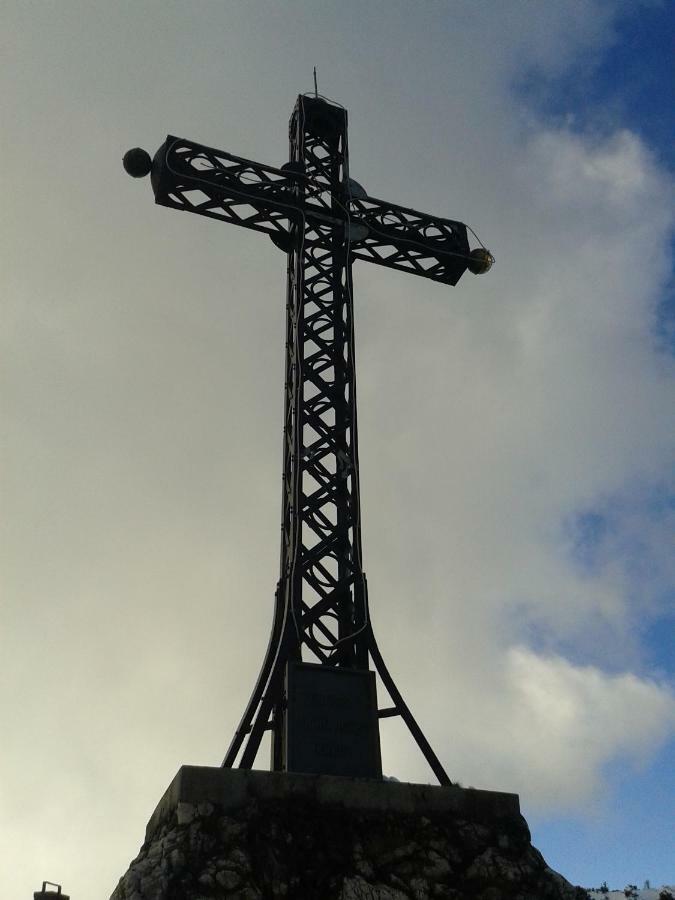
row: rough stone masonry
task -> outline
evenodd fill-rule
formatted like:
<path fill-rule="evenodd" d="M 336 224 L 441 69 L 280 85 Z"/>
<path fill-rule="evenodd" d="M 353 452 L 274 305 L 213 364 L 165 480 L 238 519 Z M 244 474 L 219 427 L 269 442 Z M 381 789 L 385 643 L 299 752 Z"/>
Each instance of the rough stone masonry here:
<path fill-rule="evenodd" d="M 516 795 L 467 789 L 339 777 L 182 766 L 147 825 L 145 843 L 112 895 L 111 900 L 306 900 L 566 900 L 580 900 L 588 895 L 551 870 L 530 842 L 530 834 Z"/>

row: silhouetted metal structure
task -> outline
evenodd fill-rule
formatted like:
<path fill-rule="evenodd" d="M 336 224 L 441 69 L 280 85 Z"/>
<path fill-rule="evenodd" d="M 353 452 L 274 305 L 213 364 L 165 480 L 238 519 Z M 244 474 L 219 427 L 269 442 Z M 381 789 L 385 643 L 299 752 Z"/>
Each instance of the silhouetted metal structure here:
<path fill-rule="evenodd" d="M 206 216 L 268 234 L 287 255 L 286 351 L 281 560 L 272 631 L 259 678 L 222 765 L 252 768 L 264 731 L 272 730 L 272 769 L 381 777 L 378 718 L 401 715 L 441 785 L 451 782 L 401 696 L 379 652 L 370 619 L 361 545 L 352 273 L 355 258 L 455 286 L 464 271 L 487 271 L 493 259 L 484 247 L 471 251 L 464 223 L 430 216 L 370 197 L 349 175 L 346 109 L 318 98 L 299 95 L 290 122 L 290 161 L 278 169 L 170 135 L 152 160 L 139 148 L 125 155 L 125 169 L 136 177 L 150 173 L 157 204 Z M 370 661 L 387 689 L 392 705 L 378 711 Z"/>
<path fill-rule="evenodd" d="M 52 898 L 58 898 L 58 900 L 70 900 L 69 896 L 62 893 L 61 885 L 47 881 L 44 881 L 42 885 L 42 889 L 33 893 L 34 900 L 52 900 Z M 51 888 L 56 888 L 55 892 L 47 889 L 48 885 Z"/>

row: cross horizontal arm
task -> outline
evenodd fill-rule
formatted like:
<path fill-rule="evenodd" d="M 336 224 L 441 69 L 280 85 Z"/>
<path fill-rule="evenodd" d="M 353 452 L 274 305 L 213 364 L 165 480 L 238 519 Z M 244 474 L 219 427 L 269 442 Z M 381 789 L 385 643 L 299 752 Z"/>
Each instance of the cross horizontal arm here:
<path fill-rule="evenodd" d="M 289 165 L 275 168 L 169 135 L 153 161 L 152 182 L 157 204 L 210 217 L 268 234 L 284 250 L 289 249 L 291 224 L 305 221 L 310 224 L 341 226 L 348 240 L 351 257 L 452 285 L 456 284 L 469 265 L 470 255 L 466 224 L 432 216 L 367 196 L 355 197 L 346 190 L 337 212 L 329 197 L 329 186 L 319 181 L 315 182 L 300 170 Z"/>
<path fill-rule="evenodd" d="M 152 183 L 156 203 L 166 206 L 207 216 L 280 237 L 288 236 L 290 221 L 301 219 L 301 210 L 291 192 L 298 179 L 293 173 L 268 166 L 169 135 L 155 156 L 152 169 Z"/>
<path fill-rule="evenodd" d="M 353 243 L 351 249 L 352 257 L 429 278 L 439 282 L 455 285 L 469 265 L 470 253 L 466 225 L 460 222 L 435 217 L 370 197 L 358 198 L 351 197 L 350 202 L 351 222 L 365 227 L 362 240 Z"/>

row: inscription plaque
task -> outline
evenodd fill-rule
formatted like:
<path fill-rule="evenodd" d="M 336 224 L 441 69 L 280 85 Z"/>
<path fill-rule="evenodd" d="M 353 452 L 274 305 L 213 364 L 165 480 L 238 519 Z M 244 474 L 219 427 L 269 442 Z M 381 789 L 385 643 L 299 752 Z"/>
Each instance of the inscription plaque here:
<path fill-rule="evenodd" d="M 382 778 L 375 679 L 375 673 L 367 670 L 342 669 L 308 663 L 290 662 L 287 671 L 287 693 L 288 703 L 285 734 L 286 768 L 292 772 Z"/>

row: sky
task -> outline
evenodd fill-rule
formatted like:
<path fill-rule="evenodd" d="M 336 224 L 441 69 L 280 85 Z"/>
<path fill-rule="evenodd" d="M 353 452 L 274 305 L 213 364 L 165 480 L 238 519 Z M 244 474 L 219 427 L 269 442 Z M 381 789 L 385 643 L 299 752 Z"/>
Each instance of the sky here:
<path fill-rule="evenodd" d="M 123 152 L 138 145 L 153 153 L 169 133 L 277 166 L 287 160 L 287 122 L 298 93 L 311 90 L 315 64 L 320 91 L 349 109 L 351 174 L 373 197 L 469 223 L 497 258 L 488 276 L 464 276 L 455 289 L 359 262 L 354 267 L 364 562 L 375 634 L 395 680 L 453 781 L 518 793 L 536 845 L 553 868 L 583 886 L 675 882 L 675 661 L 675 429 L 674 132 L 674 3 L 602 0 L 436 0 L 423 4 L 390 0 L 136 2 L 0 0 L 3 25 L 1 284 L 0 549 L 1 600 L 0 883 L 7 897 L 29 897 L 44 879 L 59 881 L 74 900 L 109 896 L 141 845 L 146 821 L 181 764 L 219 765 L 252 688 L 267 642 L 278 569 L 286 258 L 265 236 L 154 206 L 149 181 L 132 181 L 120 168 Z M 401 780 L 429 782 L 433 777 L 399 722 L 382 721 L 383 768 Z"/>

